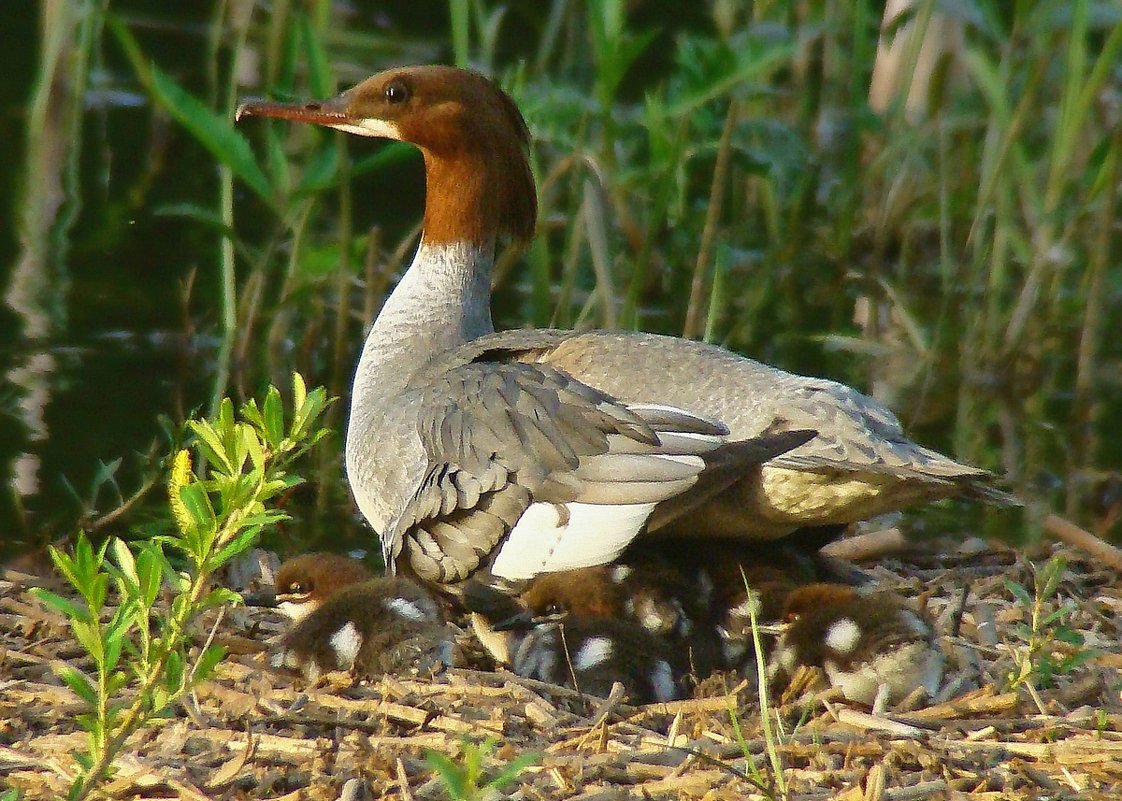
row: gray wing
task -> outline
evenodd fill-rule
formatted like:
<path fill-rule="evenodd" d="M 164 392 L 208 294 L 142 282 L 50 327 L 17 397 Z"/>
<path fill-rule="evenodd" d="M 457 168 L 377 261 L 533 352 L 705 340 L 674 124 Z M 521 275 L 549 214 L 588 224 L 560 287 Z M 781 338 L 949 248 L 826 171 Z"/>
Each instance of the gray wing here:
<path fill-rule="evenodd" d="M 459 582 L 489 560 L 515 561 L 514 573 L 566 568 L 569 561 L 598 563 L 612 559 L 632 539 L 657 503 L 691 488 L 706 465 L 700 454 L 718 449 L 728 438 L 722 424 L 667 407 L 630 408 L 550 367 L 524 363 L 487 362 L 462 364 L 446 371 L 418 392 L 418 433 L 427 462 L 414 488 L 382 537 L 387 566 L 404 559 L 421 578 L 444 583 Z"/>

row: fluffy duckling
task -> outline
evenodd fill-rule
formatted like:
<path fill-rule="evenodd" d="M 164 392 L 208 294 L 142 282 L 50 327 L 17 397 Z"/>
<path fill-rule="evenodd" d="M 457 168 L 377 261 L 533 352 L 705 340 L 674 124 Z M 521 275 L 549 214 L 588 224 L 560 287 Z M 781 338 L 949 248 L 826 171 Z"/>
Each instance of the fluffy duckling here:
<path fill-rule="evenodd" d="M 721 553 L 719 558 L 700 570 L 700 574 L 711 587 L 711 622 L 719 638 L 724 668 L 742 671 L 749 669 L 755 657 L 755 652 L 751 628 L 751 616 L 755 614 L 758 626 L 770 626 L 781 621 L 788 595 L 805 580 L 801 571 L 794 566 L 782 568 L 776 565 L 739 558 L 738 554 Z"/>
<path fill-rule="evenodd" d="M 935 640 L 932 628 L 898 596 L 887 591 L 864 595 L 850 587 L 834 584 L 813 584 L 793 590 L 786 600 L 784 619 L 788 626 L 777 642 L 769 662 L 769 674 L 776 678 L 791 676 L 799 665 L 817 666 L 823 669 L 831 684 L 841 689 L 846 698 L 880 708 L 885 704 L 898 701 L 921 685 L 932 698 L 942 682 L 944 657 Z"/>
<path fill-rule="evenodd" d="M 527 632 L 511 634 L 511 669 L 519 675 L 573 688 L 592 695 L 603 697 L 608 695 L 614 682 L 622 683 L 629 702 L 637 704 L 671 701 L 683 697 L 683 675 L 674 667 L 675 655 L 667 642 L 626 621 L 602 617 L 582 617 L 570 616 L 560 620 L 538 623 Z"/>
<path fill-rule="evenodd" d="M 706 624 L 707 611 L 705 603 L 690 586 L 686 576 L 662 559 L 643 559 L 614 565 L 544 574 L 535 578 L 518 598 L 531 617 L 563 613 L 582 618 L 605 618 L 633 622 L 641 629 L 671 646 L 679 669 L 703 678 L 712 672 L 720 662 L 719 645 L 715 630 Z"/>
<path fill-rule="evenodd" d="M 652 566 L 672 564 L 676 577 L 673 584 L 677 596 L 688 600 L 691 620 L 717 642 L 717 653 L 712 659 L 726 669 L 745 670 L 754 658 L 750 618 L 754 610 L 759 625 L 768 626 L 780 620 L 788 593 L 796 587 L 819 579 L 815 558 L 818 540 L 797 548 L 781 543 L 765 547 L 730 541 L 699 538 L 672 542 L 635 543 L 624 556 L 626 564 L 642 566 L 641 576 Z"/>
<path fill-rule="evenodd" d="M 329 670 L 349 670 L 362 678 L 384 674 L 416 674 L 453 664 L 455 645 L 435 599 L 422 586 L 405 577 L 373 577 L 359 562 L 334 554 L 318 553 L 301 555 L 283 564 L 277 572 L 276 606 L 295 623 L 281 638 L 281 651 L 273 657 L 272 665 L 301 671 L 310 682 Z"/>
<path fill-rule="evenodd" d="M 632 622 L 613 616 L 620 602 L 616 586 L 602 577 L 591 582 L 582 570 L 556 574 L 560 577 L 581 572 L 580 580 L 573 583 L 574 594 L 553 591 L 560 587 L 550 581 L 529 596 L 537 611 L 526 609 L 521 598 L 515 598 L 479 582 L 468 582 L 462 599 L 472 612 L 472 623 L 480 640 L 496 662 L 509 666 L 515 674 L 569 687 L 600 697 L 608 694 L 614 681 L 621 681 L 630 700 L 638 704 L 680 698 L 683 694 L 682 661 L 668 642 Z M 578 596 L 581 587 L 588 587 L 587 603 L 578 604 L 585 614 L 572 611 L 570 600 Z"/>

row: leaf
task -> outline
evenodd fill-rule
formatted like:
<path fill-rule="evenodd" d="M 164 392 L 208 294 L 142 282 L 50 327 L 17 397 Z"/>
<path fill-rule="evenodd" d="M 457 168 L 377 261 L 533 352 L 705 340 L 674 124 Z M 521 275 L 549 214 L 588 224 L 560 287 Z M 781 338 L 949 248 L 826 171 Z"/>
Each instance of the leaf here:
<path fill-rule="evenodd" d="M 208 494 L 202 484 L 196 483 L 180 488 L 180 498 L 193 525 L 189 531 L 184 533 L 184 537 L 189 543 L 192 557 L 198 559 L 208 551 L 217 529 L 216 516 Z"/>
<path fill-rule="evenodd" d="M 291 177 L 281 141 L 273 125 L 265 126 L 265 140 L 267 165 L 274 184 L 280 197 L 286 197 L 291 189 Z"/>
<path fill-rule="evenodd" d="M 189 420 L 188 425 L 196 437 L 196 447 L 209 462 L 223 470 L 227 474 L 232 474 L 234 471 L 226 452 L 222 439 L 213 425 L 205 421 Z"/>
<path fill-rule="evenodd" d="M 265 202 L 271 206 L 274 202 L 274 195 L 268 179 L 256 163 L 247 139 L 233 127 L 231 121 L 213 111 L 187 92 L 158 67 L 151 65 L 151 89 L 157 101 L 181 124 L 221 163 L 226 166 Z"/>
<path fill-rule="evenodd" d="M 142 549 L 137 559 L 137 568 L 141 601 L 146 607 L 151 607 L 157 599 L 163 576 L 166 572 L 170 572 L 171 568 L 159 544 L 149 541 Z"/>
<path fill-rule="evenodd" d="M 462 768 L 445 755 L 432 751 L 427 751 L 424 758 L 439 775 L 452 799 L 462 799 L 467 798 L 466 776 Z"/>
<path fill-rule="evenodd" d="M 168 694 L 169 699 L 176 696 L 183 688 L 184 675 L 183 670 L 183 659 L 179 652 L 173 650 L 167 658 L 163 685 Z"/>
<path fill-rule="evenodd" d="M 242 417 L 258 429 L 264 429 L 264 420 L 261 412 L 255 399 L 249 399 L 241 408 Z"/>
<path fill-rule="evenodd" d="M 304 46 L 309 87 L 313 95 L 317 97 L 325 97 L 334 92 L 335 80 L 332 74 L 329 58 L 323 45 L 323 40 L 312 24 L 308 14 L 302 12 L 296 16 Z"/>
<path fill-rule="evenodd" d="M 267 444 L 274 450 L 280 445 L 284 437 L 283 407 L 279 391 L 274 386 L 270 385 L 267 390 L 263 406 L 263 411 L 265 426 L 265 436 Z"/>
<path fill-rule="evenodd" d="M 1054 595 L 1059 586 L 1067 567 L 1067 561 L 1061 556 L 1055 556 L 1037 574 L 1038 597 L 1042 600 L 1046 600 Z"/>
<path fill-rule="evenodd" d="M 298 412 L 302 410 L 305 404 L 307 397 L 306 383 L 300 373 L 294 371 L 292 375 L 293 401 L 293 408 Z"/>
<path fill-rule="evenodd" d="M 126 596 L 135 596 L 139 590 L 139 580 L 135 557 L 125 542 L 119 538 L 113 537 L 110 541 L 110 550 L 120 576 L 124 580 L 122 589 L 127 589 Z"/>
<path fill-rule="evenodd" d="M 1014 597 L 1017 601 L 1026 606 L 1031 607 L 1033 603 L 1032 595 L 1021 585 L 1008 579 L 1004 579 L 1004 584 L 1006 588 Z"/>
<path fill-rule="evenodd" d="M 540 759 L 540 755 L 536 753 L 528 753 L 519 756 L 509 763 L 487 783 L 487 787 L 495 789 L 499 789 L 513 780 L 517 778 L 522 771 L 534 764 Z"/>
<path fill-rule="evenodd" d="M 209 569 L 215 570 L 222 566 L 231 559 L 250 549 L 255 543 L 264 525 L 255 521 L 247 520 L 242 523 L 247 528 L 235 536 L 233 540 L 220 549 L 211 559 L 208 564 Z M 267 513 L 263 513 L 253 518 L 262 517 Z M 282 517 L 273 519 L 282 519 L 288 515 Z"/>
<path fill-rule="evenodd" d="M 88 621 L 92 619 L 88 610 L 82 608 L 69 599 L 42 588 L 31 588 L 29 591 L 31 595 L 45 605 L 61 613 L 71 620 Z"/>
<path fill-rule="evenodd" d="M 96 622 L 88 622 L 71 620 L 71 627 L 78 641 L 96 663 L 100 665 L 103 661 L 104 653 L 100 627 Z"/>
<path fill-rule="evenodd" d="M 1054 634 L 1055 639 L 1068 644 L 1078 646 L 1084 645 L 1085 639 L 1082 633 L 1065 626 L 1063 626 L 1056 629 Z"/>
<path fill-rule="evenodd" d="M 91 706 L 97 706 L 97 691 L 92 681 L 85 673 L 72 666 L 63 664 L 54 667 L 55 674 L 82 700 Z"/>
<path fill-rule="evenodd" d="M 199 656 L 192 677 L 192 684 L 195 684 L 208 678 L 213 672 L 216 666 L 225 658 L 227 651 L 224 646 L 212 644 Z"/>

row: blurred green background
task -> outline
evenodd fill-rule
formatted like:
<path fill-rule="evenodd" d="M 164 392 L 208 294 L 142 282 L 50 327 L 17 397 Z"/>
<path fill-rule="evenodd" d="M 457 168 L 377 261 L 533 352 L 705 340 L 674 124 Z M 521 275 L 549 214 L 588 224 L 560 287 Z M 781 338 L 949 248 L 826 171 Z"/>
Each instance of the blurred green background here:
<path fill-rule="evenodd" d="M 1025 516 L 950 506 L 916 518 L 917 527 L 1025 539 L 1042 509 L 1058 510 L 1103 535 L 1118 537 L 1122 495 L 1122 211 L 1122 7 L 1116 2 L 908 2 L 604 0 L 402 2 L 45 0 L 2 4 L 5 46 L 0 51 L 0 190 L 6 210 L 0 243 L 0 454 L 5 490 L 0 498 L 0 552 L 11 554 L 84 528 L 142 534 L 161 525 L 162 458 L 178 421 L 224 394 L 247 397 L 296 370 L 344 397 L 365 326 L 412 253 L 423 201 L 422 162 L 410 148 L 270 122 L 233 128 L 236 98 L 325 96 L 387 66 L 434 61 L 472 66 L 497 77 L 519 102 L 533 133 L 541 212 L 537 240 L 527 254 L 503 260 L 495 280 L 497 325 L 638 327 L 708 339 L 789 370 L 833 377 L 871 393 L 894 409 L 917 440 L 1002 473 L 1031 504 Z M 296 517 L 279 536 L 285 551 L 365 541 L 342 480 L 338 437 L 304 470 L 314 481 L 288 504 Z"/>

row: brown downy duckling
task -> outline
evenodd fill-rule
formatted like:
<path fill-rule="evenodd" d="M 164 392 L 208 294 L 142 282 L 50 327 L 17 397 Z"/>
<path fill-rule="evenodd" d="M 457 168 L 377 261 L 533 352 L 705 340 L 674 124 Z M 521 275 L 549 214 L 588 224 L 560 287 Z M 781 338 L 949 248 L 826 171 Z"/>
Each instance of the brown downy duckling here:
<path fill-rule="evenodd" d="M 720 659 L 719 644 L 715 630 L 706 624 L 707 610 L 683 574 L 664 560 L 651 558 L 606 566 L 545 574 L 534 579 L 518 597 L 530 616 L 565 613 L 582 618 L 604 617 L 633 623 L 671 646 L 679 670 L 691 672 L 702 679 L 718 667 Z"/>
<path fill-rule="evenodd" d="M 614 681 L 622 682 L 629 699 L 637 704 L 681 698 L 683 694 L 683 662 L 670 643 L 628 620 L 602 613 L 618 609 L 618 598 L 610 582 L 598 580 L 587 585 L 593 591 L 585 608 L 595 610 L 592 614 L 579 614 L 565 608 L 563 599 L 553 603 L 540 596 L 542 606 L 538 613 L 531 612 L 517 599 L 484 583 L 468 582 L 462 599 L 472 612 L 473 624 L 481 642 L 495 660 L 522 676 L 570 687 L 598 696 L 608 695 Z M 573 587 L 585 586 L 583 582 L 576 582 Z M 612 605 L 603 605 L 609 599 Z"/>
<path fill-rule="evenodd" d="M 603 617 L 567 616 L 560 620 L 537 623 L 527 632 L 511 632 L 511 669 L 519 675 L 569 687 L 601 698 L 608 695 L 614 682 L 621 683 L 630 702 L 636 704 L 670 701 L 684 697 L 683 676 L 674 666 L 675 656 L 670 644 L 627 621 Z"/>
<path fill-rule="evenodd" d="M 310 682 L 316 680 L 323 671 L 350 670 L 362 678 L 384 674 L 412 674 L 429 672 L 454 663 L 455 645 L 435 598 L 417 582 L 403 577 L 372 577 L 360 562 L 333 554 L 316 553 L 301 555 L 283 564 L 277 574 L 276 606 L 295 623 L 281 638 L 282 650 L 273 657 L 272 664 L 301 671 Z"/>
<path fill-rule="evenodd" d="M 864 595 L 851 587 L 834 584 L 813 584 L 792 590 L 786 601 L 784 619 L 788 628 L 778 639 L 769 663 L 769 675 L 780 679 L 791 676 L 800 664 L 822 668 L 832 685 L 841 689 L 846 698 L 880 708 L 887 703 L 898 701 L 920 686 L 933 698 L 942 683 L 944 659 L 931 626 L 898 595 L 884 591 Z"/>

